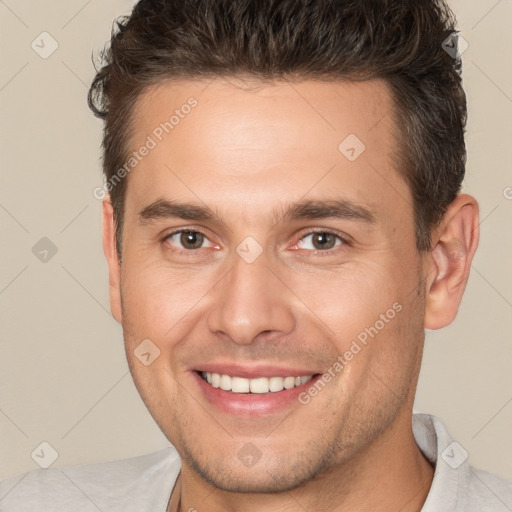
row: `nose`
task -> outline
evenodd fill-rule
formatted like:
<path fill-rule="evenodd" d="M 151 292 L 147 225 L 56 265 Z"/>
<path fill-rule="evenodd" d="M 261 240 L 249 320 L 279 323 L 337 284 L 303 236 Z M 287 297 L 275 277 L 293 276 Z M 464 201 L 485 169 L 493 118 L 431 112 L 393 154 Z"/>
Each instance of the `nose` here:
<path fill-rule="evenodd" d="M 269 268 L 266 258 L 262 255 L 254 262 L 248 263 L 235 253 L 232 266 L 225 278 L 214 288 L 212 305 L 208 317 L 208 328 L 215 334 L 226 335 L 235 343 L 241 345 L 248 345 L 263 334 L 269 337 L 277 337 L 281 335 L 290 333 L 295 327 L 296 323 L 292 310 L 292 294 L 278 277 L 276 272 Z"/>

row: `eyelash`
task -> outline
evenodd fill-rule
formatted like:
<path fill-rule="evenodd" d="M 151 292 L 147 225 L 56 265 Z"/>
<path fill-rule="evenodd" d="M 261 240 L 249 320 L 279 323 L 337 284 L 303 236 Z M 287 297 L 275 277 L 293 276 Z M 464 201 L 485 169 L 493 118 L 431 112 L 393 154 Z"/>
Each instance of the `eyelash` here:
<path fill-rule="evenodd" d="M 197 229 L 193 229 L 181 228 L 170 233 L 164 236 L 162 240 L 163 243 L 167 243 L 169 239 L 173 236 L 177 234 L 186 233 L 197 233 L 202 235 L 206 240 L 210 241 L 207 235 L 201 231 Z M 202 248 L 193 250 L 191 249 L 187 249 L 179 248 L 174 246 L 170 250 L 175 253 L 179 255 L 185 255 L 190 257 L 195 253 L 199 252 Z"/>
<path fill-rule="evenodd" d="M 324 257 L 325 256 L 329 256 L 350 245 L 349 240 L 345 237 L 336 232 L 324 229 L 316 229 L 314 230 L 305 232 L 303 235 L 301 235 L 297 243 L 293 244 L 296 246 L 299 242 L 312 235 L 317 234 L 333 235 L 340 243 L 331 249 L 325 250 L 318 249 L 312 250 L 307 248 L 306 251 L 312 253 L 316 256 Z"/>
<path fill-rule="evenodd" d="M 317 256 L 326 256 L 331 255 L 344 247 L 352 245 L 348 239 L 336 232 L 324 229 L 318 229 L 303 233 L 294 245 L 295 246 L 309 236 L 316 234 L 326 234 L 335 236 L 341 243 L 333 248 L 332 249 L 324 250 L 319 249 L 315 250 L 307 249 L 308 252 L 312 252 Z M 165 235 L 162 240 L 163 243 L 167 243 L 172 236 L 183 233 L 188 232 L 201 234 L 204 238 L 212 243 L 207 235 L 198 229 L 193 229 L 181 228 Z M 171 250 L 179 255 L 184 255 L 191 256 L 193 252 L 198 252 L 204 248 L 194 249 L 183 249 L 174 247 Z"/>

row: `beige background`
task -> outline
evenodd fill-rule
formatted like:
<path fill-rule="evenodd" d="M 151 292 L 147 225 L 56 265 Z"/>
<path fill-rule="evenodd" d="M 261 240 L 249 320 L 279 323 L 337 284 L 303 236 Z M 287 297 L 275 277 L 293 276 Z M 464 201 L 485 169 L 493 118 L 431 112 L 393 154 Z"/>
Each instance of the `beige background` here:
<path fill-rule="evenodd" d="M 93 76 L 90 51 L 100 49 L 109 36 L 113 17 L 130 11 L 131 0 L 56 1 L 0 0 L 1 64 L 0 68 L 1 152 L 0 220 L 1 224 L 0 313 L 0 478 L 37 467 L 30 454 L 43 441 L 49 442 L 59 454 L 56 466 L 127 457 L 158 449 L 168 444 L 146 411 L 132 383 L 123 352 L 121 330 L 109 314 L 107 272 L 100 244 L 100 204 L 91 191 L 102 183 L 98 158 L 102 124 L 90 114 L 86 105 L 87 87 Z M 459 0 L 451 2 L 469 47 L 464 56 L 464 78 L 469 101 L 470 119 L 467 139 L 469 154 L 466 191 L 477 196 L 482 208 L 482 242 L 458 319 L 447 330 L 429 333 L 415 409 L 434 414 L 446 422 L 454 437 L 469 452 L 471 463 L 512 480 L 512 269 L 512 199 L 512 153 L 512 69 L 510 58 L 512 47 L 512 0 Z M 58 49 L 45 60 L 31 48 L 31 44 L 45 30 L 58 42 Z M 47 236 L 59 251 L 44 264 L 33 254 L 32 247 Z"/>

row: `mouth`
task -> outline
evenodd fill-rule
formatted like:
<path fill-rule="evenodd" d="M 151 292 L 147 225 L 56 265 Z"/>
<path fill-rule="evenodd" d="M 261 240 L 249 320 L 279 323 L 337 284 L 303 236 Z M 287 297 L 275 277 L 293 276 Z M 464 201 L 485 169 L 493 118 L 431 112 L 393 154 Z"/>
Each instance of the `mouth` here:
<path fill-rule="evenodd" d="M 201 379 L 214 389 L 218 389 L 235 394 L 259 394 L 259 395 L 282 392 L 302 386 L 318 376 L 320 374 L 314 374 L 298 376 L 274 376 L 268 377 L 246 378 L 243 377 L 204 371 L 196 371 Z"/>
<path fill-rule="evenodd" d="M 206 407 L 212 407 L 211 414 L 226 414 L 231 417 L 252 419 L 265 418 L 288 413 L 291 409 L 303 406 L 299 398 L 310 386 L 314 386 L 317 380 L 321 378 L 322 373 L 317 373 L 318 369 L 262 364 L 205 363 L 202 367 L 191 369 L 192 382 L 202 397 Z"/>

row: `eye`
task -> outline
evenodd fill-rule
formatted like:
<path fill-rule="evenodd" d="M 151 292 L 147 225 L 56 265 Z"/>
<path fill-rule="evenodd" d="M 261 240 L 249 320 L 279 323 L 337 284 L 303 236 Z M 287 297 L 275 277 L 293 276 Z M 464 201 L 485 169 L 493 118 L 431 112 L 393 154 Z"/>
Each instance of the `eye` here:
<path fill-rule="evenodd" d="M 322 251 L 327 251 L 341 245 L 344 241 L 339 236 L 329 232 L 315 232 L 307 235 L 301 238 L 297 244 L 297 248 L 302 249 Z"/>
<path fill-rule="evenodd" d="M 166 242 L 180 249 L 191 250 L 195 250 L 207 247 L 214 247 L 214 244 L 204 235 L 200 232 L 191 230 L 182 230 L 169 234 L 165 239 Z M 210 245 L 204 245 L 205 243 Z"/>

